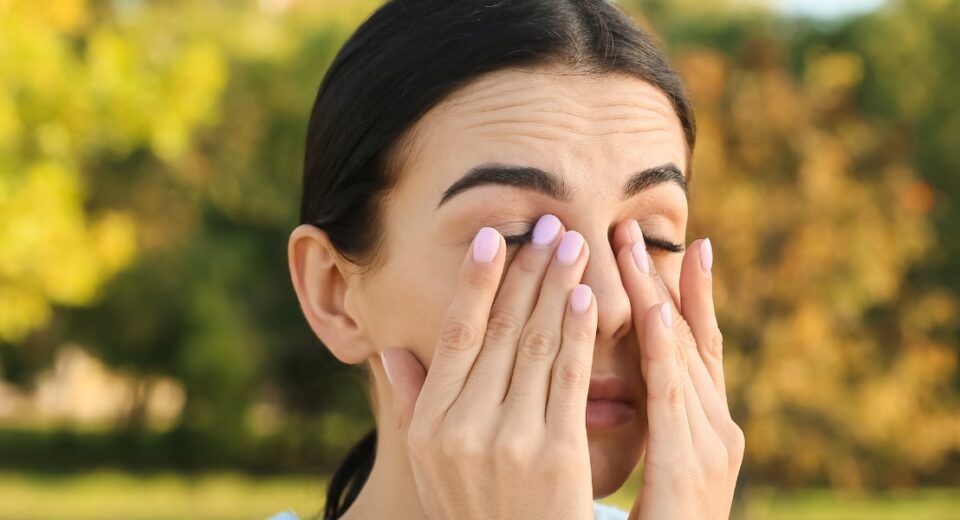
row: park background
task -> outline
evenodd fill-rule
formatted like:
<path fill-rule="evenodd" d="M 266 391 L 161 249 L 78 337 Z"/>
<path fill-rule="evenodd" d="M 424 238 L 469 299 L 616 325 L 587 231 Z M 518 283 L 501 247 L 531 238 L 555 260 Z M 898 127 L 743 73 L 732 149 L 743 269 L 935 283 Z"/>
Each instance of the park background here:
<path fill-rule="evenodd" d="M 340 365 L 313 337 L 299 310 L 287 271 L 286 242 L 298 218 L 299 188 L 306 122 L 320 80 L 340 45 L 379 2 L 364 0 L 157 1 L 133 0 L 0 0 L 0 518 L 260 518 L 288 508 L 308 517 L 322 509 L 325 478 L 372 423 L 360 372 Z M 734 516 L 752 519 L 954 518 L 960 507 L 960 311 L 960 1 L 898 0 L 847 3 L 692 0 L 618 0 L 661 40 L 692 93 L 700 132 L 695 158 L 689 239 L 709 234 L 716 250 L 716 287 L 733 415 L 746 433 L 747 449 Z M 628 508 L 639 474 L 607 501 Z"/>

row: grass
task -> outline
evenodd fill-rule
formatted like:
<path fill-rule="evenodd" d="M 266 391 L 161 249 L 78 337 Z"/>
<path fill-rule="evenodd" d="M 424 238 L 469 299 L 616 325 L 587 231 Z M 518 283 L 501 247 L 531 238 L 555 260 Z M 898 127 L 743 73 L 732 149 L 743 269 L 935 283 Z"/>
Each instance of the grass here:
<path fill-rule="evenodd" d="M 168 519 L 210 520 L 217 519 L 265 519 L 280 511 L 293 510 L 306 520 L 322 508 L 324 479 L 300 476 L 252 477 L 228 473 L 216 473 L 194 476 L 174 474 L 134 475 L 116 472 L 102 472 L 57 476 L 0 472 L 0 520 L 85 519 L 163 520 Z M 943 520 L 957 518 L 960 510 L 960 489 L 925 489 L 887 493 L 879 496 L 855 496 L 829 490 L 807 490 L 785 493 L 770 489 L 756 489 L 748 496 L 740 518 L 752 520 L 786 520 L 805 519 L 828 520 L 895 520 L 906 519 Z M 601 501 L 629 510 L 633 486 L 628 483 L 623 490 Z"/>

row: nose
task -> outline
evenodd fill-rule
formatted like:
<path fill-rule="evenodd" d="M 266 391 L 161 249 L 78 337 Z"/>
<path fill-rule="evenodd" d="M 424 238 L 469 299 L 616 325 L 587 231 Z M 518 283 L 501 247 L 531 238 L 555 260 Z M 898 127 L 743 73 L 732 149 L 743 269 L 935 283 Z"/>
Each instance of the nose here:
<path fill-rule="evenodd" d="M 633 328 L 630 302 L 622 282 L 616 260 L 616 254 L 613 248 L 611 235 L 604 230 L 595 233 L 582 233 L 589 246 L 590 255 L 582 279 L 582 283 L 589 285 L 594 293 L 598 308 L 597 343 L 604 343 L 619 340 Z"/>

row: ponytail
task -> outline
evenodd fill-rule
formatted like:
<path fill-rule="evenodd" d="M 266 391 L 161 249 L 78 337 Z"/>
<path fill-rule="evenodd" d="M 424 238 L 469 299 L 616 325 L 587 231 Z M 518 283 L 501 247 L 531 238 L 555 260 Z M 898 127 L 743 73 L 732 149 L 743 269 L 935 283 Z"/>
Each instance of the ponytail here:
<path fill-rule="evenodd" d="M 350 450 L 334 474 L 328 487 L 326 503 L 322 520 L 334 520 L 340 518 L 353 503 L 369 476 L 375 459 L 377 432 L 375 426 Z"/>

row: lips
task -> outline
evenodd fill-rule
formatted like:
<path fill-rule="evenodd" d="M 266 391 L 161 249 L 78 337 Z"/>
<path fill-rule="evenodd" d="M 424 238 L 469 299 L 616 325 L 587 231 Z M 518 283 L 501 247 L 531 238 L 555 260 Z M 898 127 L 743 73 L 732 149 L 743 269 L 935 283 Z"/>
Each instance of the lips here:
<path fill-rule="evenodd" d="M 588 400 L 605 400 L 616 401 L 633 404 L 634 400 L 633 395 L 625 381 L 619 378 L 613 377 L 598 379 L 591 379 L 588 394 Z"/>
<path fill-rule="evenodd" d="M 590 430 L 606 430 L 613 429 L 627 423 L 635 418 L 636 412 L 634 405 L 634 399 L 628 385 L 621 379 L 613 377 L 598 379 L 592 379 L 590 383 L 586 412 L 586 427 Z"/>

